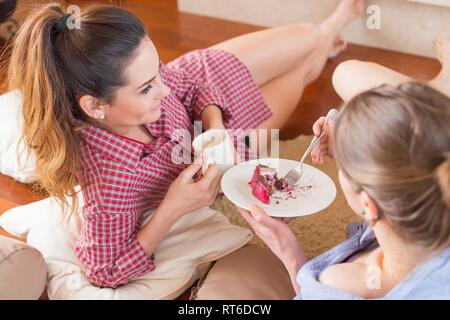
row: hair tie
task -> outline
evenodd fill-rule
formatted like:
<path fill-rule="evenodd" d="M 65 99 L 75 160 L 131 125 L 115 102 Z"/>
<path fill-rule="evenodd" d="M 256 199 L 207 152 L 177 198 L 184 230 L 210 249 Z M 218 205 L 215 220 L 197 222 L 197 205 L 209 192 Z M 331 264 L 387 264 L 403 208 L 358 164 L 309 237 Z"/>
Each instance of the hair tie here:
<path fill-rule="evenodd" d="M 64 29 L 67 25 L 67 22 L 69 18 L 71 15 L 66 13 L 67 14 L 63 14 L 55 24 L 52 31 L 54 38 L 56 38 Z"/>

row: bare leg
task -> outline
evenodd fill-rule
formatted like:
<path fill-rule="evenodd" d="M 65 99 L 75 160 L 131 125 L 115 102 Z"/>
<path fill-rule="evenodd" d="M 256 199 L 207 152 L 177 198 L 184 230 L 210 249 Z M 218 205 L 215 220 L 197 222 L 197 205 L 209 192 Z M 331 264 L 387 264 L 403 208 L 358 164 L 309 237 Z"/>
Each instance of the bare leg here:
<path fill-rule="evenodd" d="M 362 92 L 380 85 L 383 84 L 388 84 L 394 86 L 412 80 L 408 77 L 395 71 L 375 63 L 355 60 L 348 60 L 338 65 L 334 72 L 332 80 L 334 88 L 337 93 L 344 101 L 348 101 L 353 97 Z"/>
<path fill-rule="evenodd" d="M 322 71 L 328 59 L 328 54 L 338 46 L 345 48 L 346 43 L 339 41 L 337 44 L 330 47 L 328 40 L 325 37 L 320 40 L 320 43 L 310 56 L 289 71 L 263 85 L 260 88 L 263 98 L 273 113 L 273 116 L 258 126 L 258 129 L 262 129 L 281 128 L 287 121 L 297 106 L 307 85 L 315 81 Z"/>
<path fill-rule="evenodd" d="M 305 60 L 297 64 L 294 68 L 260 87 L 263 98 L 272 111 L 273 116 L 258 126 L 258 129 L 264 129 L 281 128 L 289 118 L 297 106 L 302 96 L 305 87 L 317 79 L 322 72 L 330 55 L 334 55 L 338 51 L 344 50 L 348 44 L 339 37 L 334 38 L 334 33 L 323 31 L 317 47 Z"/>
<path fill-rule="evenodd" d="M 333 84 L 336 91 L 344 101 L 348 101 L 357 94 L 383 84 L 387 84 L 395 86 L 405 82 L 414 80 L 407 76 L 385 67 L 371 62 L 366 62 L 355 60 L 350 60 L 340 64 L 336 69 L 333 75 Z M 436 42 L 436 49 L 437 59 L 442 63 L 442 69 L 438 76 L 431 80 L 428 84 L 438 90 L 450 96 L 450 41 L 445 39 L 439 38 Z"/>
<path fill-rule="evenodd" d="M 302 23 L 291 25 L 283 26 L 251 33 L 231 39 L 213 46 L 213 48 L 221 49 L 232 53 L 242 61 L 249 69 L 257 85 L 260 86 L 290 70 L 300 61 L 306 58 L 313 52 L 317 45 L 320 33 L 318 27 L 312 24 Z"/>
<path fill-rule="evenodd" d="M 321 32 L 318 43 L 314 51 L 305 59 L 299 62 L 294 68 L 260 87 L 263 96 L 266 102 L 273 112 L 273 116 L 261 124 L 257 129 L 262 129 L 281 128 L 288 119 L 298 104 L 300 100 L 305 87 L 318 78 L 330 57 L 334 57 L 347 47 L 347 42 L 340 37 L 339 32 L 358 15 L 362 13 L 362 9 L 363 1 L 342 1 L 339 6 L 330 18 L 323 22 L 319 27 Z"/>
<path fill-rule="evenodd" d="M 331 16 L 319 26 L 305 23 L 301 23 L 264 30 L 240 36 L 218 44 L 212 47 L 224 50 L 232 53 L 240 59 L 249 69 L 258 86 L 262 86 L 270 81 L 283 75 L 297 68 L 299 64 L 306 61 L 316 50 L 321 41 L 323 43 L 325 33 L 329 40 L 328 50 L 325 54 L 326 58 L 337 55 L 342 49 L 342 39 L 338 38 L 340 31 L 363 11 L 364 0 L 342 0 L 337 8 Z"/>
<path fill-rule="evenodd" d="M 320 26 L 321 34 L 316 49 L 306 58 L 289 71 L 272 80 L 260 87 L 263 98 L 274 115 L 259 125 L 256 129 L 279 129 L 285 124 L 297 106 L 303 94 L 304 89 L 311 83 L 316 80 L 323 70 L 330 56 L 335 56 L 347 47 L 347 43 L 337 34 L 340 28 L 328 20 Z M 259 155 L 267 150 L 261 149 Z M 266 146 L 270 148 L 270 143 Z M 251 142 L 256 144 L 256 141 Z"/>
<path fill-rule="evenodd" d="M 339 34 L 344 27 L 363 12 L 364 0 L 343 0 L 333 14 L 319 26 L 299 24 L 266 30 L 239 37 L 214 46 L 232 53 L 240 59 L 249 69 L 260 88 L 265 101 L 272 112 L 273 116 L 261 124 L 257 129 L 279 129 L 285 124 L 300 101 L 304 88 L 318 77 L 322 71 L 328 59 L 336 56 L 347 47 L 346 41 L 341 38 Z M 259 144 L 257 140 L 252 139 L 251 143 L 254 147 Z M 260 155 L 267 150 L 259 150 Z"/>
<path fill-rule="evenodd" d="M 295 109 L 301 98 L 304 88 L 318 77 L 322 71 L 328 59 L 337 55 L 346 48 L 347 44 L 339 35 L 343 28 L 357 17 L 363 13 L 365 0 L 342 0 L 337 8 L 330 17 L 318 26 L 302 23 L 260 31 L 231 39 L 212 47 L 230 52 L 239 58 L 248 68 L 257 84 L 260 88 L 265 101 L 272 112 L 273 116 L 260 125 L 257 129 L 278 129 L 282 127 Z M 258 142 L 252 139 L 252 146 L 258 145 Z M 258 150 L 262 153 L 266 150 Z"/>

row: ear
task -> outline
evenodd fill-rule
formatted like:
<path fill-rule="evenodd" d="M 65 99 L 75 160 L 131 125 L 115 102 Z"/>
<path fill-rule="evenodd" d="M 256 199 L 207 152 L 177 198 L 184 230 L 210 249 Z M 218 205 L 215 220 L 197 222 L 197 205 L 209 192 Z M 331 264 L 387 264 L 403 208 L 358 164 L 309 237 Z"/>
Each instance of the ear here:
<path fill-rule="evenodd" d="M 362 191 L 360 197 L 361 197 L 362 205 L 365 214 L 364 215 L 365 220 L 367 221 L 371 224 L 373 224 L 379 219 L 379 215 L 378 208 L 375 202 L 371 197 L 366 191 Z"/>
<path fill-rule="evenodd" d="M 83 111 L 88 115 L 93 118 L 98 119 L 103 119 L 105 115 L 105 110 L 98 99 L 90 95 L 84 95 L 79 98 L 79 104 Z"/>

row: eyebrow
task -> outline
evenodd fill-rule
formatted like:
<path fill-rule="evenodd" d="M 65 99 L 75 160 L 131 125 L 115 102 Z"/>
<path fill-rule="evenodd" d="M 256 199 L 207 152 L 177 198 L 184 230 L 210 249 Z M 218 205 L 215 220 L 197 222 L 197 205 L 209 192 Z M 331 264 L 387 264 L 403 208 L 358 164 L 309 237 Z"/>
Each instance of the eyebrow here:
<path fill-rule="evenodd" d="M 149 84 L 154 80 L 155 80 L 156 76 L 156 74 L 154 77 L 149 80 L 145 82 L 134 91 L 136 91 L 140 90 L 140 89 Z M 161 60 L 159 60 L 159 64 L 158 71 L 161 66 Z"/>

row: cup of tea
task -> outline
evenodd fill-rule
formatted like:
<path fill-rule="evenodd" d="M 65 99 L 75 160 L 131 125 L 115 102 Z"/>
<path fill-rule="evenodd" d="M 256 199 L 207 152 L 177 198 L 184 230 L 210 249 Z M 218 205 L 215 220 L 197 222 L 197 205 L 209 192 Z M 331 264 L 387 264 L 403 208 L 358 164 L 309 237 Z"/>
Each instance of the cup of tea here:
<path fill-rule="evenodd" d="M 196 158 L 201 157 L 202 161 L 202 173 L 205 173 L 209 165 L 213 164 L 217 165 L 220 171 L 224 173 L 234 165 L 234 152 L 233 152 L 231 139 L 225 130 L 217 129 L 211 129 L 196 137 L 193 141 L 193 147 Z"/>

